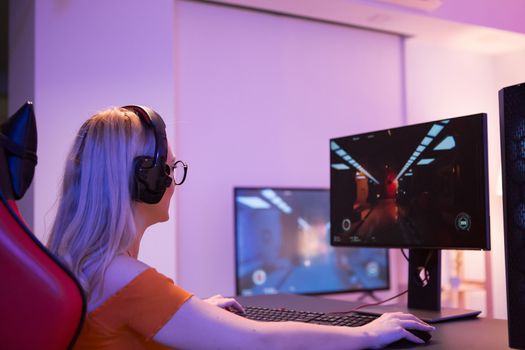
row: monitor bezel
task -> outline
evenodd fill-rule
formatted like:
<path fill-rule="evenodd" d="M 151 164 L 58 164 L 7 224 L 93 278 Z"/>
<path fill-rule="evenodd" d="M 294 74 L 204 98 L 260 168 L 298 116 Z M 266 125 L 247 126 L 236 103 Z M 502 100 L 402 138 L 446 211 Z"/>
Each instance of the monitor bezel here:
<path fill-rule="evenodd" d="M 428 124 L 429 125 L 443 121 L 448 120 L 477 117 L 481 120 L 482 142 L 483 154 L 484 186 L 484 195 L 485 201 L 484 205 L 485 219 L 485 226 L 484 243 L 479 246 L 468 245 L 464 246 L 432 245 L 402 244 L 373 244 L 369 242 L 364 243 L 346 242 L 334 242 L 334 237 L 331 232 L 330 241 L 333 246 L 359 247 L 405 249 L 428 249 L 451 250 L 478 250 L 487 251 L 491 250 L 490 231 L 490 207 L 488 159 L 488 144 L 487 117 L 487 113 L 475 113 L 467 115 L 434 120 L 411 124 L 402 126 L 370 131 L 357 134 L 353 134 L 331 138 L 329 141 L 329 147 L 330 157 L 332 151 L 330 148 L 331 142 L 339 139 L 353 137 L 362 137 L 374 133 L 386 132 L 389 130 L 397 130 L 409 127 L 415 127 Z M 332 201 L 330 201 L 330 207 L 332 207 Z M 334 171 L 330 167 L 330 172 Z"/>
<path fill-rule="evenodd" d="M 314 187 L 294 187 L 272 186 L 236 186 L 233 190 L 234 214 L 234 268 L 235 294 L 240 297 L 241 295 L 240 281 L 238 271 L 239 262 L 238 259 L 238 248 L 237 206 L 239 205 L 236 200 L 238 191 L 245 190 L 251 190 L 256 191 L 266 189 L 270 189 L 280 191 L 323 191 L 328 193 L 330 197 L 330 188 Z M 390 250 L 385 248 L 387 263 L 387 271 L 386 286 L 379 288 L 372 288 L 354 289 L 335 291 L 331 291 L 296 293 L 275 293 L 279 294 L 316 295 L 330 295 L 337 294 L 360 293 L 371 293 L 377 291 L 385 291 L 390 290 L 392 286 L 391 279 L 392 276 L 391 269 Z M 351 247 L 365 249 L 367 248 L 384 249 L 380 247 Z M 255 294 L 258 295 L 272 295 L 270 294 Z M 339 248 L 345 248 L 344 246 Z"/>

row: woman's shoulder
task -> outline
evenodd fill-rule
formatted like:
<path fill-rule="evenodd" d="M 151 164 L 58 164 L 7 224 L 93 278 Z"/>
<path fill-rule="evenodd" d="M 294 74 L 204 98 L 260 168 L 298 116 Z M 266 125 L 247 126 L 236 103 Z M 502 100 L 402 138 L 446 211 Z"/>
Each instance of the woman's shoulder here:
<path fill-rule="evenodd" d="M 129 256 L 120 255 L 115 257 L 109 265 L 106 271 L 105 278 L 108 286 L 112 286 L 121 289 L 118 287 L 124 286 L 133 280 L 137 276 L 144 271 L 151 268 L 150 266 L 136 259 Z"/>
<path fill-rule="evenodd" d="M 92 311 L 102 305 L 114 295 L 123 289 L 128 285 L 142 273 L 147 270 L 152 269 L 150 266 L 138 260 L 128 256 L 116 256 L 109 265 L 106 271 L 103 282 L 101 286 L 102 289 L 99 297 L 88 304 L 88 311 Z"/>

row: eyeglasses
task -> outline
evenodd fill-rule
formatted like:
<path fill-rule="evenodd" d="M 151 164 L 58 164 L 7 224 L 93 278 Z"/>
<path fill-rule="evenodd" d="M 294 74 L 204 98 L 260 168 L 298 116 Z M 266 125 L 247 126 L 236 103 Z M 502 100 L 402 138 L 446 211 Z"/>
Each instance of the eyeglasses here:
<path fill-rule="evenodd" d="M 181 185 L 185 181 L 187 174 L 188 165 L 184 162 L 182 160 L 178 160 L 172 165 L 170 165 L 166 164 L 165 171 L 168 176 L 171 176 L 175 185 Z"/>

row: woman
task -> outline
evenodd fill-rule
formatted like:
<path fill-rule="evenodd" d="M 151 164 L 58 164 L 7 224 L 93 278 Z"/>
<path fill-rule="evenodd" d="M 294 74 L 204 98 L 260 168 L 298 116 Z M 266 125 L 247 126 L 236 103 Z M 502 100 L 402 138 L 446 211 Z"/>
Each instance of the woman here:
<path fill-rule="evenodd" d="M 49 248 L 62 259 L 79 280 L 87 296 L 88 303 L 86 320 L 76 345 L 75 349 L 164 349 L 168 348 L 279 349 L 309 348 L 340 349 L 379 348 L 402 338 L 418 343 L 423 342 L 405 329 L 428 331 L 434 329 L 408 313 L 386 314 L 365 326 L 353 328 L 315 325 L 295 322 L 266 323 L 249 320 L 224 309 L 229 307 L 242 311 L 242 307 L 234 300 L 216 296 L 203 301 L 184 290 L 137 258 L 141 240 L 145 230 L 151 225 L 168 220 L 169 203 L 176 186 L 185 180 L 186 165 L 176 159 L 166 143 L 164 122 L 155 112 L 145 107 L 129 106 L 124 108 L 112 108 L 94 115 L 81 128 L 67 160 L 58 210 L 48 244 Z M 175 179 L 179 170 L 183 175 L 182 179 Z"/>

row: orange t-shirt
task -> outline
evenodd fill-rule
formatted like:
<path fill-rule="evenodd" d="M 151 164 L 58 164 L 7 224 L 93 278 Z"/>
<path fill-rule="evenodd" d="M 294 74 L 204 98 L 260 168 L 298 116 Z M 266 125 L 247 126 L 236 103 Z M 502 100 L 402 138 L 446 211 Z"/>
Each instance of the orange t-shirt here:
<path fill-rule="evenodd" d="M 113 295 L 100 306 L 88 314 L 80 334 L 74 346 L 74 350 L 91 349 L 124 349 L 128 350 L 141 349 L 168 349 L 167 347 L 151 339 L 175 313 L 185 301 L 189 299 L 192 295 L 174 284 L 172 280 L 159 273 L 154 268 L 149 268 L 139 274 L 129 283 Z"/>

